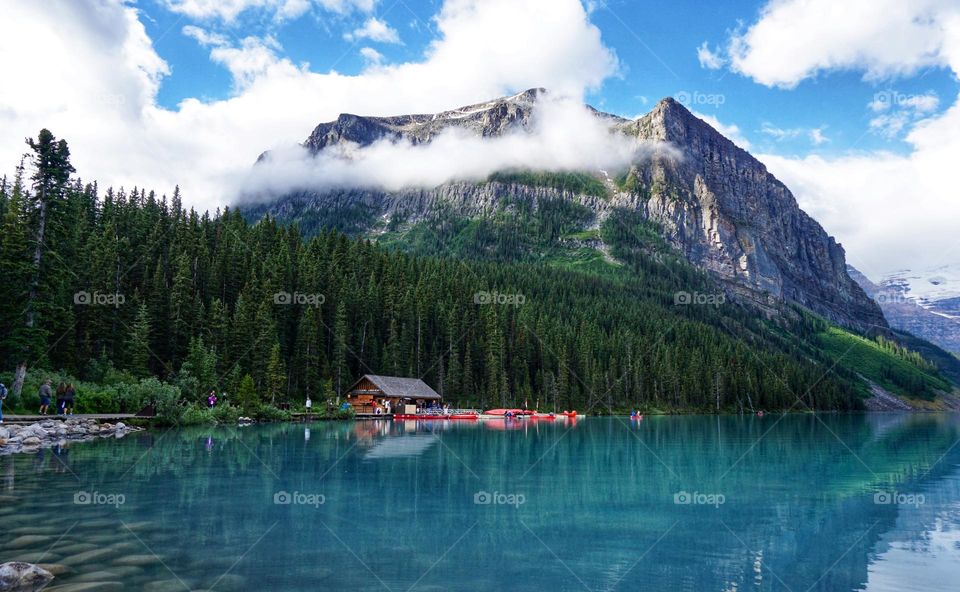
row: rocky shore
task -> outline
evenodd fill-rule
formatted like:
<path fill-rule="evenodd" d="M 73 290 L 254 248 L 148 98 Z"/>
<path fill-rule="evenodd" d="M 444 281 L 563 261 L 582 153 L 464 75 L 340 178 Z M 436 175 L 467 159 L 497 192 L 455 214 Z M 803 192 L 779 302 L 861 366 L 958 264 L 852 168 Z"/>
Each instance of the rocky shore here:
<path fill-rule="evenodd" d="M 60 444 L 92 440 L 105 437 L 120 438 L 129 433 L 142 430 L 142 428 L 127 425 L 121 422 L 115 423 L 99 423 L 95 419 L 83 418 L 72 418 L 64 420 L 45 420 L 27 425 L 5 424 L 0 426 L 0 456 L 10 454 L 35 452 L 42 448 L 48 448 Z"/>

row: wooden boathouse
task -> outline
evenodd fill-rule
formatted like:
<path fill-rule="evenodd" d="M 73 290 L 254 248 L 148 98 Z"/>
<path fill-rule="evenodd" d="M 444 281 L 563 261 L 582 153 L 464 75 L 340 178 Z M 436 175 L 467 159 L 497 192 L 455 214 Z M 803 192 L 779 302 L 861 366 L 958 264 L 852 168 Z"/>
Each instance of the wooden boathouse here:
<path fill-rule="evenodd" d="M 346 395 L 347 402 L 354 408 L 356 415 L 369 415 L 416 412 L 414 408 L 409 410 L 406 406 L 421 407 L 440 402 L 443 398 L 420 379 L 371 375 L 367 374 L 362 377 L 347 390 Z"/>

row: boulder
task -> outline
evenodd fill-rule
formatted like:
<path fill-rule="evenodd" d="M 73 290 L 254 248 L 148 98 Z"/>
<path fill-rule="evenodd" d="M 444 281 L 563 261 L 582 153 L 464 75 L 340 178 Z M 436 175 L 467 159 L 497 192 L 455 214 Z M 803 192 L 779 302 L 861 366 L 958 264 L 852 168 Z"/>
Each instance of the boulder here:
<path fill-rule="evenodd" d="M 33 435 L 27 437 L 22 440 L 22 446 L 39 446 L 41 443 L 41 438 Z"/>
<path fill-rule="evenodd" d="M 11 562 L 0 565 L 0 592 L 35 592 L 43 589 L 54 577 L 50 572 L 38 566 L 23 562 Z"/>

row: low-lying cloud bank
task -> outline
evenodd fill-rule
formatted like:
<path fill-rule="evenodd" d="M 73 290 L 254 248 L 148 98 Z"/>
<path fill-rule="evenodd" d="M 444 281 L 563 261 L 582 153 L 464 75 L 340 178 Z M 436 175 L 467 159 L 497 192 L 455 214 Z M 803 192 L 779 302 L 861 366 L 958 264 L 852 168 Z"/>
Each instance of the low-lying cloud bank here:
<path fill-rule="evenodd" d="M 431 188 L 452 181 L 480 181 L 499 171 L 522 169 L 557 172 L 563 171 L 606 172 L 612 175 L 654 155 L 676 158 L 679 152 L 668 144 L 643 140 L 622 134 L 575 99 L 540 99 L 534 110 L 532 124 L 527 130 L 517 130 L 499 137 L 481 137 L 463 128 L 451 127 L 427 143 L 414 145 L 410 141 L 385 139 L 364 147 L 349 143 L 331 146 L 315 155 L 304 147 L 296 146 L 271 152 L 243 178 L 237 191 L 246 201 L 263 200 L 299 190 L 319 191 L 344 188 L 360 188 L 393 191 L 411 187 Z"/>

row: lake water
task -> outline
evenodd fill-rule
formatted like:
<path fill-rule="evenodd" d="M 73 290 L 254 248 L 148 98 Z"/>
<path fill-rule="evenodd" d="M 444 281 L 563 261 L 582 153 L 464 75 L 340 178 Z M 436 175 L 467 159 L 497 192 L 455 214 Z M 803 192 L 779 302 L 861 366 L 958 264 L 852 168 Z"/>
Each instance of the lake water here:
<path fill-rule="evenodd" d="M 67 566 L 53 584 L 63 590 L 533 590 L 848 591 L 958 590 L 960 565 L 960 420 L 957 416 L 878 414 L 750 417 L 649 417 L 639 422 L 614 418 L 585 418 L 573 423 L 494 423 L 338 422 L 223 428 L 161 430 L 39 453 L 0 458 L 0 562 L 18 559 Z"/>

